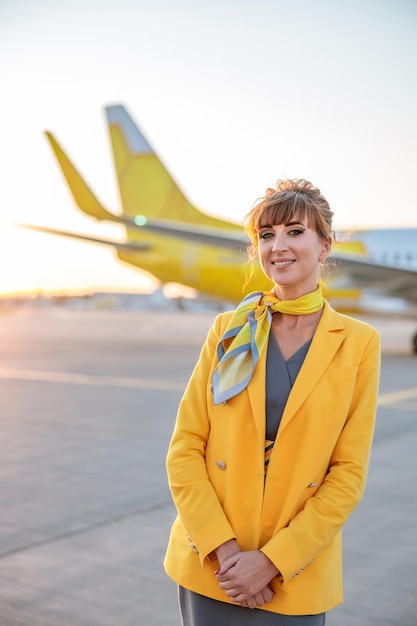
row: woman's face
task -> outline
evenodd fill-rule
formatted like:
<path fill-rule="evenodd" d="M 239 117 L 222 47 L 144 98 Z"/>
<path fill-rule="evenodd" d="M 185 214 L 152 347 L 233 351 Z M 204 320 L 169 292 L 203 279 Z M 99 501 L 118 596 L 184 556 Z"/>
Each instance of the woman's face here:
<path fill-rule="evenodd" d="M 295 217 L 289 223 L 276 225 L 269 225 L 259 228 L 257 248 L 261 266 L 266 276 L 275 284 L 277 294 L 286 292 L 286 299 L 294 299 L 315 290 L 317 286 L 319 275 L 320 263 L 328 257 L 331 249 L 330 241 L 321 239 L 315 230 L 311 229 L 306 220 Z"/>

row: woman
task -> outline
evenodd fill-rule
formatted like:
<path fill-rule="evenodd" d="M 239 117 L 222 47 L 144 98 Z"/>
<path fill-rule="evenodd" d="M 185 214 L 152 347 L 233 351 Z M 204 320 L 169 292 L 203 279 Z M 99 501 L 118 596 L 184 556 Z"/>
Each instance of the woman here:
<path fill-rule="evenodd" d="M 247 229 L 252 241 L 251 253 L 258 256 L 263 271 L 273 284 L 272 292 L 249 294 L 234 312 L 220 314 L 213 324 L 181 402 L 167 458 L 169 484 L 178 513 L 172 529 L 165 561 L 166 572 L 178 583 L 181 614 L 184 626 L 248 625 L 253 624 L 323 626 L 326 612 L 342 601 L 341 529 L 363 495 L 373 434 L 379 377 L 380 341 L 378 332 L 367 324 L 335 312 L 325 300 L 319 282 L 320 266 L 331 252 L 333 215 L 321 191 L 305 180 L 280 180 L 248 214 Z"/>

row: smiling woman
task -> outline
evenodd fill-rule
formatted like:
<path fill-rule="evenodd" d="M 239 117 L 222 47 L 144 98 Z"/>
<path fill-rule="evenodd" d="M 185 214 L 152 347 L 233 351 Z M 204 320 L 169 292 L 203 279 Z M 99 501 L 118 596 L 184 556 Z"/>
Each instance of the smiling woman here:
<path fill-rule="evenodd" d="M 172 528 L 165 560 L 166 573 L 178 583 L 183 626 L 210 626 L 214 623 L 234 625 L 324 626 L 326 612 L 342 601 L 341 529 L 363 495 L 374 428 L 379 374 L 379 334 L 374 328 L 336 312 L 324 298 L 318 282 L 321 264 L 331 249 L 332 211 L 319 189 L 304 180 L 281 180 L 250 212 L 247 229 L 264 271 L 274 284 L 273 292 L 257 290 L 245 297 L 235 310 L 218 316 L 211 328 L 181 402 L 167 457 L 168 479 L 178 514 Z"/>

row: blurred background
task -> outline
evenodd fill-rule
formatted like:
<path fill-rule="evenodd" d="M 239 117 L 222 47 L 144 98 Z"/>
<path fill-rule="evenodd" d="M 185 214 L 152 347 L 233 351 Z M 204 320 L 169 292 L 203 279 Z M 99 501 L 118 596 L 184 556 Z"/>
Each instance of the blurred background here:
<path fill-rule="evenodd" d="M 105 206 L 116 213 L 120 207 L 103 106 L 123 103 L 191 201 L 205 212 L 239 222 L 266 188 L 281 177 L 305 177 L 318 185 L 331 203 L 339 228 L 417 225 L 414 175 L 417 162 L 417 47 L 415 42 L 417 6 L 414 0 L 354 0 L 348 3 L 334 0 L 260 0 L 256 3 L 245 0 L 134 0 L 3 0 L 0 5 L 1 123 L 0 162 L 0 294 L 65 292 L 72 293 L 99 290 L 150 292 L 158 285 L 148 274 L 122 265 L 109 249 L 19 229 L 15 223 L 32 223 L 106 237 L 123 237 L 119 226 L 94 223 L 75 207 L 43 133 L 46 128 L 54 132 Z"/>

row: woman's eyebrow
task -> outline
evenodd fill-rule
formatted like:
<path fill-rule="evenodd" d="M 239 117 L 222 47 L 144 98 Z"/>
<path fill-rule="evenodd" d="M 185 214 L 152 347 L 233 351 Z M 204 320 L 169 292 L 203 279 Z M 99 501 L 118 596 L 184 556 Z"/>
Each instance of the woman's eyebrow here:
<path fill-rule="evenodd" d="M 288 222 L 283 224 L 285 227 L 289 227 L 295 225 L 306 227 L 306 226 L 307 225 L 300 221 L 296 220 Z M 258 226 L 257 230 L 259 230 L 273 228 L 274 224 L 270 223 L 272 224 L 263 224 Z"/>
<path fill-rule="evenodd" d="M 299 225 L 305 227 L 305 224 L 303 222 L 299 221 L 292 221 L 285 224 L 286 227 L 295 225 Z"/>

